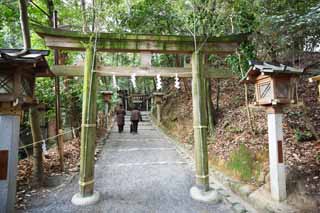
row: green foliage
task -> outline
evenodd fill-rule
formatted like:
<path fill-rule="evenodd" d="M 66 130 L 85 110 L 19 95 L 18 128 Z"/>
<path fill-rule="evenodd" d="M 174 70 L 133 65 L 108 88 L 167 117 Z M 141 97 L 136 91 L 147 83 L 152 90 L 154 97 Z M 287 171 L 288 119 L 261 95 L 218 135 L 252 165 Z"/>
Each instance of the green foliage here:
<path fill-rule="evenodd" d="M 314 139 L 314 137 L 311 131 L 305 130 L 304 131 L 300 130 L 295 130 L 295 137 L 297 142 L 300 142 L 309 141 L 313 139 Z"/>
<path fill-rule="evenodd" d="M 46 104 L 49 110 L 47 113 L 47 115 L 49 119 L 54 117 L 55 113 L 54 108 L 55 101 L 54 88 L 54 80 L 50 78 L 37 78 L 36 80 L 36 84 L 35 95 L 40 104 L 41 103 Z"/>
<path fill-rule="evenodd" d="M 249 60 L 253 60 L 256 59 L 255 49 L 254 45 L 248 42 L 245 42 L 241 44 L 237 54 L 235 54 L 227 56 L 225 60 L 228 65 L 235 74 L 236 74 L 241 78 L 243 78 L 249 68 Z"/>
<path fill-rule="evenodd" d="M 0 23 L 0 48 L 14 48 L 21 47 L 22 45 L 22 38 L 20 34 L 20 25 L 19 18 L 18 1 L 10 1 L 4 0 L 4 2 L 1 2 L 0 5 L 1 16 Z"/>
<path fill-rule="evenodd" d="M 228 132 L 229 131 L 232 133 L 236 133 L 236 134 L 244 132 L 242 131 L 244 130 L 240 127 L 229 126 L 228 128 Z"/>
<path fill-rule="evenodd" d="M 238 175 L 240 176 L 241 180 L 247 181 L 251 180 L 251 179 L 254 174 L 254 170 L 253 172 L 255 166 L 254 163 L 254 159 L 250 151 L 245 145 L 241 144 L 238 149 L 234 150 L 231 154 L 228 162 L 227 163 L 227 168 L 231 169 L 233 171 Z"/>

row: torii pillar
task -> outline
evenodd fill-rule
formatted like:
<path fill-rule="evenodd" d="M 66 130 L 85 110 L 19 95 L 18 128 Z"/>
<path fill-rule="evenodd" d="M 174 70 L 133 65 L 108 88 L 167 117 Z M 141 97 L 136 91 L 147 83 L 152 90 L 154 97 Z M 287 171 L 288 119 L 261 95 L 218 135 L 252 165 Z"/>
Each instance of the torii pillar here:
<path fill-rule="evenodd" d="M 193 123 L 194 133 L 195 149 L 196 179 L 196 185 L 190 189 L 190 193 L 191 197 L 195 200 L 206 202 L 214 203 L 218 203 L 221 199 L 217 192 L 209 187 L 209 177 L 208 160 L 207 137 L 208 120 L 207 119 L 207 104 L 206 97 L 207 99 L 206 90 L 205 70 L 204 68 L 205 58 L 203 53 L 199 51 L 195 51 L 192 55 L 192 91 L 193 113 Z"/>
<path fill-rule="evenodd" d="M 86 49 L 85 67 L 84 72 L 83 95 L 82 118 L 81 142 L 80 165 L 80 176 L 79 180 L 80 192 L 74 195 L 71 202 L 75 205 L 85 206 L 88 205 L 92 205 L 98 202 L 100 197 L 100 193 L 94 190 L 94 163 L 95 165 L 94 156 L 95 151 L 96 129 L 96 104 L 97 79 L 95 71 L 92 74 L 92 68 L 94 64 L 95 59 L 92 44 L 89 44 Z"/>

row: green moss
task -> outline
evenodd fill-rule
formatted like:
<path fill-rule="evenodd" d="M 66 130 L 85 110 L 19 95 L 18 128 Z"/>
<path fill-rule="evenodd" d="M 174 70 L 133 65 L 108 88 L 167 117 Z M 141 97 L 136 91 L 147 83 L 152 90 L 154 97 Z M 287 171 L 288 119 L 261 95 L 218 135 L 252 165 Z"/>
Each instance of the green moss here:
<path fill-rule="evenodd" d="M 241 144 L 238 149 L 235 150 L 231 153 L 229 161 L 227 163 L 227 168 L 233 171 L 234 172 L 239 176 L 241 180 L 248 181 L 254 176 L 254 167 L 255 167 L 254 163 L 254 159 L 250 151 L 245 145 Z"/>
<path fill-rule="evenodd" d="M 192 36 L 176 35 L 161 35 L 139 34 L 117 33 L 99 33 L 99 38 L 102 39 L 126 40 L 145 41 L 170 41 L 179 43 L 182 42 L 193 42 L 194 41 Z M 31 24 L 31 28 L 36 32 L 41 35 L 49 35 L 65 37 L 80 38 L 89 38 L 95 35 L 93 33 L 85 33 L 78 31 L 73 31 L 59 30 L 43 26 L 36 24 Z M 228 35 L 216 37 L 211 37 L 206 40 L 208 43 L 213 42 L 236 42 L 240 43 L 246 40 L 249 34 L 245 32 L 244 34 L 240 34 Z M 197 37 L 198 42 L 205 41 L 205 37 Z"/>

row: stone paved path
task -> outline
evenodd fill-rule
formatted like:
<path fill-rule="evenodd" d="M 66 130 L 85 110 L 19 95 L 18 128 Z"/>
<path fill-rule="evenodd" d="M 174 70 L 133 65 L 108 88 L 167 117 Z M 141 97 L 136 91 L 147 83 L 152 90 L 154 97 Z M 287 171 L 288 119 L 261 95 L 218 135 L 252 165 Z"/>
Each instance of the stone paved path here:
<path fill-rule="evenodd" d="M 89 212 L 128 213 L 208 213 L 232 212 L 229 206 L 223 203 L 214 205 L 201 203 L 191 199 L 189 195 L 189 190 L 194 182 L 194 173 L 191 168 L 190 162 L 177 152 L 175 145 L 169 142 L 159 130 L 153 126 L 147 114 L 143 114 L 143 122 L 139 124 L 139 132 L 136 136 L 129 133 L 129 118 L 127 117 L 124 133 L 119 134 L 115 125 L 104 147 L 99 160 L 96 165 L 96 172 L 95 187 L 101 194 L 101 199 L 99 203 L 94 206 L 86 207 L 78 207 L 71 204 L 71 198 L 78 190 L 78 176 L 66 187 L 59 191 L 52 192 L 45 198 L 38 198 L 33 200 L 32 207 L 28 212 Z"/>

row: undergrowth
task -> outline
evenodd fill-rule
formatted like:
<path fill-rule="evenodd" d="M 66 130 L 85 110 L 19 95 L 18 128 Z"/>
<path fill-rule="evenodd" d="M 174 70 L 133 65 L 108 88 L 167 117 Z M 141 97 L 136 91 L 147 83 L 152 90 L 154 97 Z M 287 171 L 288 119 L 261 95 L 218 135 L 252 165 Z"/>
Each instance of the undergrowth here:
<path fill-rule="evenodd" d="M 241 144 L 240 146 L 231 153 L 229 160 L 227 163 L 227 168 L 233 171 L 236 175 L 240 177 L 241 180 L 246 181 L 250 181 L 254 174 L 255 164 L 254 158 L 250 152 L 250 151 L 245 145 Z"/>

